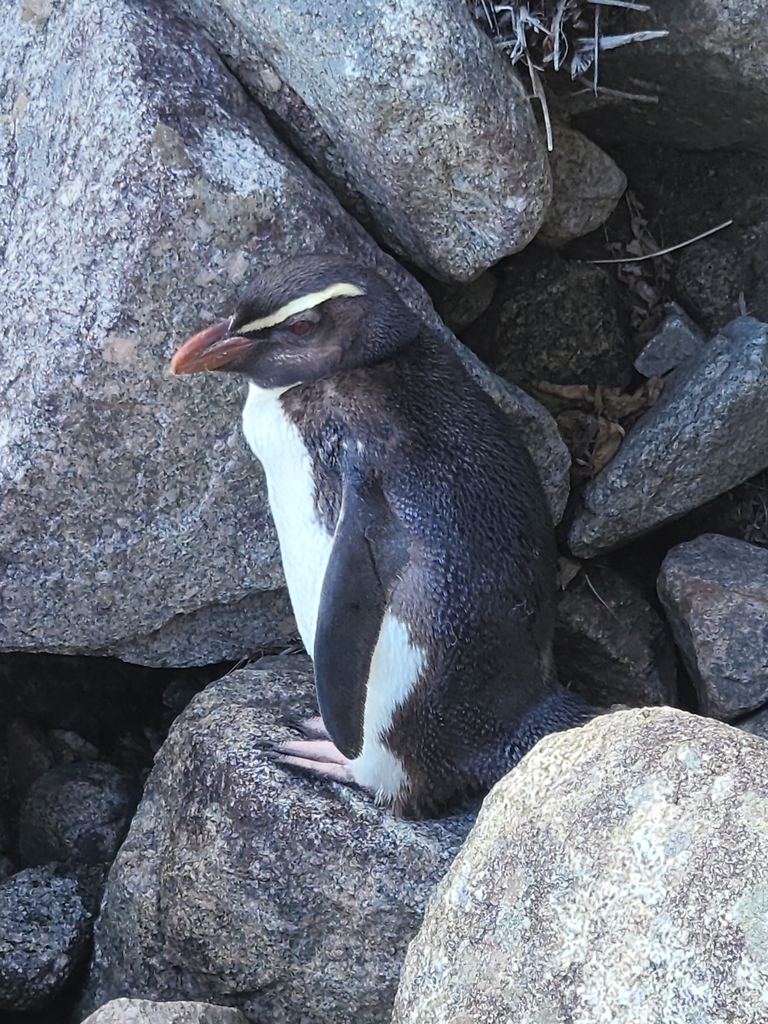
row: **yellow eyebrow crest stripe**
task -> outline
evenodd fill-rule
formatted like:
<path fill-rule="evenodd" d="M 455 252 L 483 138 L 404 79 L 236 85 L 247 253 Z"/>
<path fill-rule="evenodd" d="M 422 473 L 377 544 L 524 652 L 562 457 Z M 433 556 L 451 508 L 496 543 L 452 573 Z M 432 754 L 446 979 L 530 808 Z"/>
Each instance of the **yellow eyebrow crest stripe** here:
<path fill-rule="evenodd" d="M 359 296 L 365 294 L 365 290 L 351 283 L 343 282 L 338 282 L 321 291 L 310 293 L 287 303 L 273 313 L 237 328 L 238 333 L 247 333 L 263 330 L 278 325 L 291 316 L 311 309 L 333 298 L 343 296 Z"/>

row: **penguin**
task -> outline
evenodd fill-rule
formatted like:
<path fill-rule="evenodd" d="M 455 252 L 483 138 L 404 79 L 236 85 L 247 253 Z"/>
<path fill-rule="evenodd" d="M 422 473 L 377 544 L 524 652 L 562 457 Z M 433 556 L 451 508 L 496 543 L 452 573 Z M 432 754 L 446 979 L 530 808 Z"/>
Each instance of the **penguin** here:
<path fill-rule="evenodd" d="M 510 420 L 474 380 L 451 347 L 408 308 L 395 289 L 376 271 L 338 256 L 303 256 L 267 268 L 250 283 L 230 318 L 193 334 L 174 354 L 170 368 L 176 375 L 207 370 L 243 375 L 249 386 L 242 417 L 245 440 L 263 466 L 287 584 L 300 636 L 313 662 L 320 717 L 305 724 L 302 738 L 275 748 L 287 765 L 366 789 L 398 815 L 414 818 L 437 816 L 490 789 L 543 735 L 588 721 L 593 709 L 558 683 L 552 655 L 556 555 L 554 529 L 536 467 Z"/>

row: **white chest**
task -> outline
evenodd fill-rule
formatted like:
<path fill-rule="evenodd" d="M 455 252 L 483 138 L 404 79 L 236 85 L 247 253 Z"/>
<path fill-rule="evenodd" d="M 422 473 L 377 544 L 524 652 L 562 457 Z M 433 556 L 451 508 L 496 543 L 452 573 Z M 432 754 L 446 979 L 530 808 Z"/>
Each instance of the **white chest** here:
<path fill-rule="evenodd" d="M 298 629 L 308 653 L 312 656 L 321 589 L 331 551 L 333 539 L 318 520 L 314 506 L 314 485 L 311 459 L 299 431 L 286 415 L 279 398 L 286 389 L 263 390 L 249 383 L 249 392 L 243 412 L 243 430 L 248 445 L 262 464 L 266 475 L 269 500 L 278 535 L 284 571 Z"/>

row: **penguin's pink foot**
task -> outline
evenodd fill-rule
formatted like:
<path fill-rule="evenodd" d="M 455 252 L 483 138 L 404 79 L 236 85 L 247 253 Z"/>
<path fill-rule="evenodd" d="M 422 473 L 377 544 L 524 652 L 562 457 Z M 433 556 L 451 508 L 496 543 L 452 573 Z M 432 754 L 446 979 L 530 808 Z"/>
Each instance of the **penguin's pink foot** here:
<path fill-rule="evenodd" d="M 313 775 L 331 779 L 344 784 L 355 786 L 355 781 L 349 768 L 349 761 L 329 739 L 310 739 L 292 741 L 275 746 L 274 751 L 278 761 L 284 765 L 299 769 Z M 323 735 L 328 735 L 323 731 Z"/>

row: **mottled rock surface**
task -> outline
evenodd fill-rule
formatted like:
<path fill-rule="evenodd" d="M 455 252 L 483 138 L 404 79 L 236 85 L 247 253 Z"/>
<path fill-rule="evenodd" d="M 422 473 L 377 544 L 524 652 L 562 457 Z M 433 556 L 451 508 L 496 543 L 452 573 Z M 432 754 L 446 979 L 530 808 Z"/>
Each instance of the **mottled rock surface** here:
<path fill-rule="evenodd" d="M 425 903 L 450 863 L 471 824 L 471 815 L 417 823 L 396 819 L 355 790 L 289 773 L 267 758 L 258 747 L 259 738 L 286 739 L 291 733 L 280 721 L 286 713 L 304 716 L 315 711 L 311 674 L 294 659 L 270 659 L 267 669 L 243 669 L 208 686 L 176 721 L 160 753 L 130 831 L 111 870 L 96 937 L 94 957 L 82 1009 L 85 1014 L 112 998 L 196 999 L 239 1006 L 252 1021 L 291 1024 L 302 1019 L 387 1023 L 406 946 L 419 927 Z"/>
<path fill-rule="evenodd" d="M 6 312 L 0 370 L 0 649 L 109 654 L 151 665 L 190 665 L 236 658 L 291 635 L 293 625 L 260 468 L 243 443 L 239 421 L 242 385 L 221 378 L 170 379 L 167 366 L 172 349 L 192 330 L 228 312 L 235 292 L 255 268 L 299 252 L 326 251 L 348 254 L 382 270 L 416 309 L 438 326 L 433 310 L 421 287 L 377 247 L 330 193 L 277 139 L 257 107 L 222 65 L 207 38 L 157 0 L 73 0 L 63 5 L 14 2 L 0 15 L 0 251 L 5 259 L 0 294 Z M 522 397 L 521 426 L 545 477 L 557 511 L 565 505 L 568 459 L 553 422 L 527 397 Z M 474 361 L 473 371 L 509 409 L 517 398 Z"/>
<path fill-rule="evenodd" d="M 622 319 L 614 283 L 603 268 L 562 258 L 557 254 L 533 247 L 505 264 L 493 300 L 483 315 L 461 334 L 462 339 L 499 374 L 509 381 L 529 387 L 542 380 L 558 384 L 581 384 L 623 387 L 629 383 L 632 373 L 633 352 Z"/>
<path fill-rule="evenodd" d="M 594 705 L 603 707 L 618 703 L 634 706 L 674 704 L 676 699 L 676 665 L 674 647 L 663 619 L 633 583 L 613 570 L 585 565 L 558 600 L 555 639 L 555 656 L 561 681 L 582 695 Z"/>
<path fill-rule="evenodd" d="M 105 864 L 112 861 L 127 830 L 141 794 L 141 788 L 135 778 L 112 765 L 95 762 L 82 762 L 51 768 L 32 785 L 21 806 L 19 826 L 19 847 L 22 863 L 31 866 L 48 862 L 70 860 L 83 865 Z"/>
<path fill-rule="evenodd" d="M 246 1017 L 237 1009 L 198 1002 L 183 1001 L 161 1002 L 139 999 L 117 999 L 111 1001 L 97 1010 L 86 1019 L 82 1024 L 246 1024 Z"/>
<path fill-rule="evenodd" d="M 648 378 L 665 375 L 685 361 L 699 355 L 705 342 L 703 335 L 681 308 L 672 303 L 661 325 L 634 361 L 635 369 Z"/>
<path fill-rule="evenodd" d="M 546 738 L 489 794 L 474 829 L 433 899 L 419 934 L 409 949 L 396 1001 L 392 1024 L 455 1024 L 473 1021 L 525 1024 L 574 1021 L 584 1024 L 727 1021 L 756 1024 L 768 1018 L 768 867 L 764 853 L 768 829 L 768 760 L 764 741 L 717 722 L 670 709 L 642 709 L 603 716 L 584 727 Z"/>
<path fill-rule="evenodd" d="M 699 324 L 713 334 L 745 309 L 757 319 L 768 322 L 768 199 L 757 193 L 734 225 L 712 237 L 688 247 L 681 252 L 674 273 L 674 287 L 680 301 Z"/>
<path fill-rule="evenodd" d="M 578 557 L 590 557 L 613 548 L 687 512 L 744 481 L 768 465 L 768 434 L 760 427 L 768 416 L 768 325 L 744 316 L 732 322 L 704 348 L 700 357 L 680 368 L 658 402 L 638 421 L 611 462 L 588 487 L 584 496 L 584 507 L 575 518 L 570 531 L 570 548 Z"/>
<path fill-rule="evenodd" d="M 673 548 L 664 560 L 658 582 L 658 592 L 683 660 L 696 688 L 702 713 L 723 720 L 730 721 L 768 702 L 768 550 L 739 540 L 709 533 Z"/>
<path fill-rule="evenodd" d="M 439 279 L 469 280 L 507 254 L 522 249 L 538 230 L 550 198 L 551 186 L 545 148 L 524 89 L 512 65 L 475 24 L 463 0 L 449 0 L 441 6 L 439 19 L 425 0 L 402 0 L 394 5 L 365 0 L 353 4 L 331 1 L 310 6 L 296 0 L 275 4 L 270 0 L 222 0 L 214 5 L 203 0 L 182 0 L 181 6 L 203 25 L 240 78 L 248 83 L 261 103 L 280 120 L 287 120 L 293 140 L 340 194 L 353 192 L 352 207 L 362 205 L 380 240 Z"/>
<path fill-rule="evenodd" d="M 51 1002 L 73 974 L 86 961 L 90 926 L 89 916 L 80 898 L 76 880 L 59 875 L 53 865 L 19 871 L 0 884 L 0 1010 L 29 1011 L 39 1009 Z"/>
<path fill-rule="evenodd" d="M 549 157 L 553 188 L 552 199 L 543 224 L 536 237 L 539 243 L 556 249 L 596 229 L 608 219 L 625 191 L 627 183 L 626 175 L 608 155 L 581 133 L 572 129 L 555 125 L 553 129 L 554 147 Z"/>
<path fill-rule="evenodd" d="M 629 30 L 667 30 L 667 37 L 603 53 L 600 58 L 600 85 L 634 95 L 657 96 L 657 103 L 607 98 L 594 113 L 577 118 L 576 124 L 595 140 L 625 138 L 685 149 L 740 149 L 768 153 L 768 76 L 765 69 L 768 58 L 768 2 L 762 0 L 652 0 L 649 11 L 628 16 Z"/>

